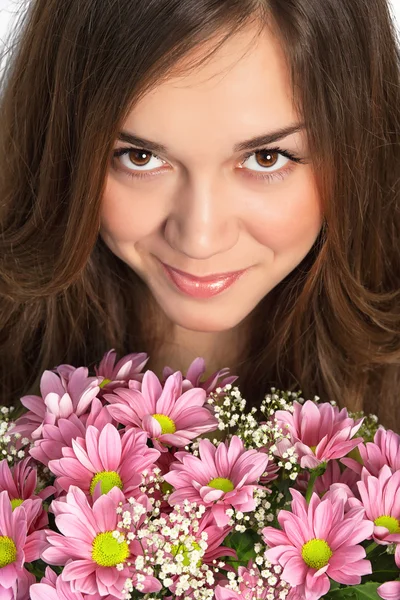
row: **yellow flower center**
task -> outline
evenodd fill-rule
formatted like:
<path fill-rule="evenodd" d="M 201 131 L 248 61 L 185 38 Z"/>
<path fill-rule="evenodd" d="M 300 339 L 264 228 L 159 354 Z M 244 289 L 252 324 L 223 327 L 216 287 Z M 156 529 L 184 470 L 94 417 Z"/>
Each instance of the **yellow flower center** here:
<path fill-rule="evenodd" d="M 161 434 L 171 434 L 175 433 L 176 429 L 176 426 L 173 420 L 169 417 L 165 415 L 161 414 L 152 414 L 153 418 L 160 424 L 161 428 Z"/>
<path fill-rule="evenodd" d="M 183 556 L 183 560 L 182 565 L 188 567 L 190 564 L 190 553 L 195 550 L 196 551 L 200 551 L 201 549 L 198 543 L 194 541 L 191 542 L 192 547 L 193 548 L 189 549 L 185 546 L 181 545 L 173 545 L 171 549 L 171 553 L 175 556 L 179 554 Z M 202 565 L 202 561 L 200 558 L 196 566 L 199 567 Z"/>
<path fill-rule="evenodd" d="M 90 493 L 93 494 L 96 486 L 98 482 L 101 482 L 101 493 L 104 494 L 108 493 L 113 487 L 117 487 L 122 490 L 123 488 L 123 484 L 121 479 L 118 473 L 114 471 L 105 471 L 98 473 L 92 478 L 90 486 Z"/>
<path fill-rule="evenodd" d="M 104 387 L 111 382 L 111 380 L 106 378 L 99 384 L 100 389 Z"/>
<path fill-rule="evenodd" d="M 105 567 L 113 567 L 120 563 L 123 563 L 128 557 L 130 553 L 129 547 L 126 541 L 120 542 L 115 538 L 114 538 L 111 531 L 99 533 L 93 541 L 92 546 L 92 559 L 99 565 Z"/>
<path fill-rule="evenodd" d="M 321 539 L 312 539 L 303 545 L 301 554 L 304 561 L 309 567 L 313 568 L 318 570 L 326 565 L 333 554 L 333 553 L 326 541 Z"/>
<path fill-rule="evenodd" d="M 222 478 L 218 477 L 220 478 L 215 478 L 211 480 L 207 485 L 215 489 L 221 490 L 226 493 L 231 491 L 234 490 L 234 486 L 231 480 L 226 478 Z"/>
<path fill-rule="evenodd" d="M 23 503 L 23 499 L 16 498 L 18 499 L 16 499 L 11 500 L 12 511 L 13 510 L 19 506 Z"/>
<path fill-rule="evenodd" d="M 400 532 L 400 521 L 394 517 L 387 515 L 383 515 L 374 520 L 375 525 L 385 527 L 388 529 L 391 534 L 399 534 Z"/>
<path fill-rule="evenodd" d="M 316 448 L 318 446 L 314 445 L 316 446 L 310 446 L 311 451 L 315 454 Z"/>
<path fill-rule="evenodd" d="M 7 536 L 0 536 L 0 568 L 4 567 L 12 563 L 16 560 L 17 556 L 17 549 L 13 540 Z"/>

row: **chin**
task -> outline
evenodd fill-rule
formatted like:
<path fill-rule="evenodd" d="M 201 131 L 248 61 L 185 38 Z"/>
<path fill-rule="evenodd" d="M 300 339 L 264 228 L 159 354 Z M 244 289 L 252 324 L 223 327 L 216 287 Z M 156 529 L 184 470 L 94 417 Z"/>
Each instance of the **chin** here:
<path fill-rule="evenodd" d="M 229 330 L 237 326 L 248 314 L 241 314 L 235 309 L 228 311 L 227 307 L 213 310 L 210 304 L 204 305 L 198 308 L 194 307 L 189 307 L 184 310 L 177 310 L 178 306 L 172 307 L 161 306 L 168 318 L 174 323 L 185 329 L 200 332 L 220 332 Z"/>

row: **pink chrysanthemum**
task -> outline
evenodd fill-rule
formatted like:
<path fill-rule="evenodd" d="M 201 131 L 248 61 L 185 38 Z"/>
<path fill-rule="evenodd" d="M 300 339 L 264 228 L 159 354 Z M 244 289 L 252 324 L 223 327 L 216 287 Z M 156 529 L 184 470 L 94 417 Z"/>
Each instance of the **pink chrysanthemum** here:
<path fill-rule="evenodd" d="M 344 458 L 340 461 L 360 475 L 363 465 L 371 475 L 378 476 L 380 470 L 385 464 L 394 472 L 400 469 L 400 435 L 390 430 L 379 427 L 375 434 L 373 442 L 368 442 L 364 444 L 360 444 L 358 447 L 363 464 L 351 458 Z"/>
<path fill-rule="evenodd" d="M 129 387 L 129 382 L 137 382 L 139 385 L 132 386 L 136 389 L 140 389 L 140 384 L 143 378 L 144 373 L 142 371 L 149 359 L 147 353 L 133 353 L 126 355 L 116 362 L 117 354 L 114 349 L 110 349 L 103 357 L 98 366 L 95 366 L 95 371 L 97 376 L 103 379 L 100 385 L 100 397 L 116 388 Z"/>
<path fill-rule="evenodd" d="M 397 544 L 395 555 L 396 564 L 400 569 L 400 471 L 396 471 L 394 475 L 389 467 L 385 464 L 380 471 L 378 477 L 372 476 L 364 467 L 361 474 L 361 480 L 357 484 L 361 498 L 361 502 L 356 499 L 351 500 L 355 506 L 362 505 L 365 509 L 365 517 L 373 526 L 373 538 L 375 543 L 385 545 L 393 543 Z"/>
<path fill-rule="evenodd" d="M 125 565 L 131 555 L 128 543 L 116 538 L 112 532 L 116 531 L 119 518 L 116 510 L 120 502 L 125 503 L 125 496 L 116 486 L 107 494 L 102 495 L 90 506 L 84 492 L 75 486 L 71 486 L 65 501 L 53 501 L 50 509 L 54 512 L 56 525 L 61 534 L 47 530 L 47 538 L 49 545 L 42 553 L 42 559 L 49 564 L 65 565 L 60 578 L 67 582 L 71 582 L 71 590 L 89 594 L 112 595 L 119 599 L 123 598 L 123 590 L 126 579 L 130 576 L 130 569 Z"/>
<path fill-rule="evenodd" d="M 41 500 L 26 500 L 25 506 L 17 506 L 13 511 L 7 491 L 1 491 L 0 496 L 0 599 L 5 600 L 29 600 L 29 587 L 35 580 L 34 576 L 25 569 L 24 564 L 38 559 L 45 544 L 45 536 L 44 531 L 37 531 L 27 535 L 28 530 L 31 526 L 32 521 L 36 516 L 41 504 Z"/>
<path fill-rule="evenodd" d="M 30 410 L 18 419 L 13 433 L 17 432 L 34 440 L 39 439 L 42 433 L 43 424 L 55 424 L 59 418 L 66 418 L 75 413 L 78 417 L 84 414 L 99 391 L 99 380 L 95 377 L 89 377 L 87 367 L 76 368 L 72 371 L 69 380 L 49 370 L 44 371 L 40 383 L 41 396 L 33 395 L 22 396 L 21 403 Z"/>
<path fill-rule="evenodd" d="M 116 389 L 113 394 L 105 394 L 104 399 L 111 403 L 108 409 L 113 417 L 119 422 L 134 429 L 145 431 L 157 449 L 163 452 L 167 451 L 166 445 L 178 447 L 185 446 L 193 439 L 206 432 L 215 430 L 218 424 L 217 420 L 204 405 L 206 401 L 206 391 L 200 388 L 193 388 L 182 393 L 182 375 L 179 371 L 168 377 L 164 388 L 153 371 L 149 370 L 144 373 L 141 390 L 127 389 Z"/>
<path fill-rule="evenodd" d="M 364 440 L 360 437 L 352 439 L 362 424 L 363 418 L 354 421 L 348 414 L 345 408 L 339 411 L 338 407 L 325 403 L 317 404 L 308 399 L 304 404 L 293 402 L 294 412 L 280 410 L 276 411 L 275 416 L 279 425 L 284 433 L 289 433 L 291 439 L 285 439 L 277 444 L 280 453 L 293 446 L 300 459 L 301 468 L 315 468 L 323 462 L 343 457 L 356 447 Z"/>
<path fill-rule="evenodd" d="M 30 466 L 31 458 L 29 457 L 17 463 L 11 469 L 6 459 L 0 461 L 0 492 L 7 491 L 13 511 L 18 506 L 23 505 L 28 513 L 28 519 L 31 524 L 28 533 L 32 533 L 34 530 L 42 528 L 48 524 L 47 514 L 42 505 L 42 500 L 46 499 L 56 491 L 52 485 L 47 487 L 37 494 L 35 492 L 37 485 L 37 473 L 36 469 Z M 27 499 L 32 500 L 39 500 L 41 503 L 25 503 Z M 29 512 L 33 509 L 35 514 L 34 518 L 30 518 Z"/>
<path fill-rule="evenodd" d="M 48 465 L 50 470 L 57 476 L 57 482 L 66 492 L 71 485 L 76 485 L 87 494 L 94 495 L 97 487 L 97 493 L 106 493 L 115 486 L 122 490 L 127 495 L 135 495 L 142 482 L 142 471 L 154 464 L 160 454 L 158 450 L 149 448 L 146 443 L 147 437 L 144 432 L 138 432 L 132 429 L 121 434 L 114 425 L 107 423 L 101 432 L 92 425 L 87 428 L 85 439 L 81 438 L 72 441 L 72 448 L 67 447 L 63 449 L 64 458 L 49 461 Z"/>
<path fill-rule="evenodd" d="M 208 395 L 218 387 L 222 388 L 228 384 L 234 383 L 238 378 L 239 376 L 229 375 L 229 368 L 220 369 L 209 376 L 206 381 L 202 382 L 200 381 L 206 370 L 205 360 L 201 357 L 197 357 L 190 365 L 182 382 L 182 390 L 185 391 L 194 387 L 200 387 L 204 389 Z M 175 372 L 169 367 L 167 365 L 163 370 L 163 378 L 164 384 L 168 377 Z"/>
<path fill-rule="evenodd" d="M 377 588 L 377 592 L 379 596 L 385 600 L 399 600 L 400 596 L 400 581 L 395 581 L 389 582 L 383 584 Z"/>
<path fill-rule="evenodd" d="M 66 582 L 49 567 L 47 567 L 45 574 L 40 583 L 33 584 L 30 588 L 30 596 L 31 600 L 115 600 L 115 596 L 108 595 L 104 596 L 101 596 L 97 593 L 92 595 L 82 594 L 81 592 L 72 590 L 70 582 Z"/>
<path fill-rule="evenodd" d="M 282 578 L 295 587 L 300 597 L 306 600 L 317 600 L 326 594 L 330 588 L 329 577 L 338 582 L 348 585 L 360 584 L 361 576 L 372 573 L 370 561 L 365 560 L 366 552 L 360 543 L 372 535 L 373 525 L 364 518 L 365 512 L 362 507 L 355 507 L 344 513 L 345 500 L 341 497 L 334 501 L 329 498 L 320 499 L 314 492 L 308 506 L 305 499 L 296 489 L 291 489 L 292 499 L 292 512 L 281 510 L 278 514 L 278 519 L 283 531 L 270 527 L 264 528 L 262 532 L 264 540 L 269 547 L 265 557 L 274 564 L 278 563 L 283 567 Z"/>
<path fill-rule="evenodd" d="M 98 398 L 94 398 L 91 404 L 89 413 L 83 417 L 79 417 L 75 414 L 70 415 L 67 419 L 62 418 L 58 419 L 56 424 L 47 424 L 43 426 L 41 439 L 35 441 L 34 445 L 29 452 L 33 458 L 47 466 L 49 461 L 62 458 L 63 454 L 62 450 L 66 447 L 72 447 L 72 440 L 86 435 L 86 430 L 89 425 L 93 425 L 97 430 L 102 430 L 107 423 L 113 422 L 111 415 Z"/>
<path fill-rule="evenodd" d="M 170 504 L 182 504 L 185 499 L 210 507 L 218 526 L 225 526 L 231 518 L 226 514 L 226 509 L 233 507 L 239 511 L 246 512 L 256 509 L 253 494 L 255 488 L 268 463 L 268 458 L 265 453 L 254 450 L 245 450 L 242 440 L 238 436 L 233 436 L 231 442 L 221 442 L 216 449 L 210 440 L 204 439 L 199 442 L 199 450 L 200 458 L 196 457 L 188 452 L 176 452 L 175 457 L 179 462 L 172 463 L 170 473 L 164 474 L 164 479 L 176 489 L 169 498 Z"/>

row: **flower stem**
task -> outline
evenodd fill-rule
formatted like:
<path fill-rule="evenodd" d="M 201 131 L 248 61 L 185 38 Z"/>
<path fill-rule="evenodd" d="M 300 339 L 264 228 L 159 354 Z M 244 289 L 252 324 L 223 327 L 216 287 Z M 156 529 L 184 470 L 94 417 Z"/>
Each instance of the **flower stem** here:
<path fill-rule="evenodd" d="M 378 545 L 377 543 L 373 542 L 366 548 L 366 555 L 370 554 Z"/>
<path fill-rule="evenodd" d="M 306 502 L 309 503 L 311 498 L 316 478 L 317 478 L 319 474 L 317 469 L 313 470 L 312 470 L 310 474 L 310 478 L 308 484 L 305 499 L 306 497 Z"/>

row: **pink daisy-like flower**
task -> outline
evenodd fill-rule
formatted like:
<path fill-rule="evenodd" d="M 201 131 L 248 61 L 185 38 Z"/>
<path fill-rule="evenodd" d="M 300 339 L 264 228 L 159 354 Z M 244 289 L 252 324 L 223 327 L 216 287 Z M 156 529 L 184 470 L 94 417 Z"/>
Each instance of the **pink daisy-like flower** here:
<path fill-rule="evenodd" d="M 222 388 L 227 385 L 235 382 L 239 376 L 229 375 L 229 368 L 220 369 L 209 376 L 206 381 L 202 382 L 200 381 L 206 370 L 205 360 L 201 357 L 197 357 L 190 365 L 182 382 L 182 390 L 185 391 L 194 387 L 200 387 L 206 390 L 207 396 L 218 387 Z M 168 377 L 175 372 L 170 367 L 166 366 L 163 370 L 163 378 L 164 383 Z"/>
<path fill-rule="evenodd" d="M 66 492 L 71 485 L 76 485 L 87 494 L 94 495 L 96 488 L 98 493 L 106 493 L 115 486 L 120 489 L 127 495 L 136 494 L 142 482 L 142 471 L 154 464 L 160 454 L 158 450 L 149 448 L 146 443 L 147 437 L 145 433 L 132 430 L 126 431 L 121 435 L 114 425 L 107 423 L 101 431 L 92 425 L 87 428 L 85 439 L 81 438 L 72 441 L 72 448 L 68 447 L 63 449 L 63 458 L 49 461 L 48 465 L 50 470 L 57 476 L 57 482 Z"/>
<path fill-rule="evenodd" d="M 84 414 L 100 390 L 98 377 L 88 377 L 88 370 L 85 366 L 75 369 L 68 380 L 49 370 L 44 371 L 40 384 L 41 396 L 33 395 L 22 396 L 21 403 L 30 410 L 17 420 L 13 433 L 17 432 L 34 440 L 39 439 L 42 434 L 43 424 L 55 424 L 59 418 L 67 418 L 73 414 L 80 416 Z"/>
<path fill-rule="evenodd" d="M 193 388 L 182 393 L 182 375 L 179 371 L 168 377 L 164 388 L 155 374 L 151 370 L 147 370 L 144 375 L 141 390 L 127 389 L 121 388 L 114 390 L 113 394 L 105 394 L 104 399 L 111 403 L 108 408 L 113 418 L 126 426 L 145 431 L 153 443 L 154 447 L 163 452 L 167 451 L 166 445 L 178 447 L 185 446 L 193 439 L 206 432 L 215 430 L 218 425 L 218 421 L 204 405 L 206 401 L 206 393 L 204 389 Z"/>
<path fill-rule="evenodd" d="M 233 584 L 227 580 L 222 584 L 217 585 L 215 589 L 215 600 L 269 600 L 282 598 L 281 591 L 288 587 L 285 581 L 283 587 L 278 576 L 272 576 L 275 580 L 273 586 L 263 579 L 257 566 L 251 559 L 246 567 L 242 566 L 238 567 L 239 584 L 233 588 Z M 292 596 L 285 596 L 287 600 Z"/>
<path fill-rule="evenodd" d="M 361 476 L 363 465 L 371 475 L 378 476 L 380 470 L 385 464 L 394 472 L 400 469 L 400 435 L 391 430 L 387 430 L 380 426 L 375 434 L 373 442 L 368 442 L 364 444 L 360 444 L 358 447 L 363 464 L 351 458 L 344 458 L 340 461 Z"/>
<path fill-rule="evenodd" d="M 352 439 L 362 424 L 363 418 L 354 421 L 349 415 L 345 408 L 339 411 L 339 408 L 328 403 L 317 404 L 308 399 L 304 404 L 293 402 L 294 412 L 280 410 L 276 411 L 275 416 L 279 425 L 284 433 L 289 433 L 291 439 L 284 439 L 277 444 L 280 454 L 293 445 L 299 457 L 301 467 L 313 469 L 317 467 L 323 462 L 343 457 L 356 447 L 364 440 L 360 437 Z"/>
<path fill-rule="evenodd" d="M 377 590 L 378 595 L 385 600 L 399 600 L 400 596 L 400 581 L 394 581 L 392 582 L 387 582 L 378 587 Z"/>
<path fill-rule="evenodd" d="M 116 362 L 117 353 L 114 349 L 110 349 L 103 357 L 98 366 L 95 366 L 95 371 L 97 376 L 103 379 L 100 385 L 100 397 L 116 388 L 129 387 L 129 382 L 137 382 L 139 385 L 134 385 L 135 389 L 140 389 L 140 385 L 144 374 L 142 371 L 149 359 L 147 353 L 132 353 L 125 356 Z"/>
<path fill-rule="evenodd" d="M 43 426 L 41 439 L 35 441 L 34 445 L 29 452 L 34 459 L 48 466 L 48 461 L 62 458 L 63 454 L 62 449 L 66 447 L 72 447 L 72 440 L 81 437 L 85 437 L 87 426 L 92 425 L 99 430 L 103 429 L 107 423 L 113 422 L 111 415 L 98 398 L 94 398 L 92 401 L 89 414 L 84 416 L 87 418 L 79 417 L 75 414 L 70 415 L 67 419 L 59 418 L 56 424 L 47 424 Z"/>
<path fill-rule="evenodd" d="M 24 562 L 31 562 L 38 559 L 45 544 L 45 536 L 44 531 L 37 531 L 27 535 L 32 520 L 37 514 L 32 505 L 40 509 L 41 502 L 37 500 L 26 500 L 25 506 L 17 506 L 13 511 L 7 491 L 1 491 L 0 496 L 0 596 L 2 600 L 29 600 L 29 586 L 35 581 L 35 577 L 24 568 Z"/>
<path fill-rule="evenodd" d="M 71 486 L 65 501 L 53 501 L 50 509 L 54 512 L 56 525 L 61 534 L 47 530 L 47 538 L 49 545 L 42 553 L 41 558 L 49 564 L 65 565 L 61 575 L 62 581 L 71 582 L 71 590 L 89 594 L 112 595 L 119 599 L 123 598 L 123 590 L 126 579 L 130 576 L 130 569 L 125 565 L 131 555 L 128 543 L 113 536 L 120 518 L 116 511 L 120 503 L 125 503 L 125 498 L 121 490 L 115 487 L 108 493 L 100 496 L 90 506 L 84 492 L 75 486 Z"/>
<path fill-rule="evenodd" d="M 97 593 L 92 595 L 82 594 L 81 592 L 72 590 L 70 582 L 66 582 L 49 567 L 47 567 L 45 573 L 45 577 L 42 578 L 41 582 L 31 585 L 30 590 L 30 596 L 31 600 L 115 600 L 116 597 L 111 595 L 101 596 Z"/>
<path fill-rule="evenodd" d="M 356 499 L 351 500 L 355 506 L 362 505 L 365 510 L 365 517 L 373 526 L 373 538 L 375 543 L 386 545 L 393 543 L 397 543 L 395 557 L 396 564 L 400 569 L 400 470 L 393 473 L 389 467 L 385 464 L 380 471 L 378 477 L 372 476 L 364 467 L 361 474 L 361 480 L 357 484 L 361 498 L 361 502 Z"/>
<path fill-rule="evenodd" d="M 365 559 L 366 553 L 360 543 L 372 535 L 373 524 L 365 520 L 363 507 L 355 507 L 344 513 L 345 500 L 338 497 L 335 502 L 328 498 L 321 499 L 313 492 L 309 505 L 301 494 L 296 489 L 291 489 L 292 499 L 292 512 L 281 510 L 278 514 L 278 520 L 283 530 L 267 527 L 262 532 L 264 540 L 269 547 L 265 555 L 268 560 L 283 567 L 282 578 L 295 587 L 300 597 L 306 600 L 317 600 L 326 594 L 330 588 L 329 577 L 338 582 L 348 585 L 360 584 L 361 576 L 372 573 L 371 562 Z"/>
<path fill-rule="evenodd" d="M 164 479 L 176 489 L 169 498 L 170 505 L 183 503 L 185 499 L 210 507 L 218 526 L 225 526 L 231 518 L 226 514 L 226 510 L 232 507 L 239 511 L 246 512 L 256 509 L 253 494 L 255 487 L 260 487 L 257 482 L 265 470 L 268 463 L 268 456 L 264 453 L 253 450 L 245 450 L 242 440 L 238 436 L 233 436 L 231 442 L 221 442 L 217 448 L 207 439 L 202 439 L 199 443 L 199 450 L 200 458 L 196 457 L 188 452 L 177 452 L 174 457 L 178 460 L 171 465 L 171 471 L 164 475 Z"/>
<path fill-rule="evenodd" d="M 7 491 L 13 511 L 18 506 L 25 505 L 26 511 L 33 509 L 35 513 L 35 518 L 30 520 L 31 524 L 28 533 L 30 533 L 37 529 L 40 529 L 48 524 L 47 514 L 42 505 L 42 500 L 46 499 L 56 491 L 52 485 L 47 487 L 37 494 L 35 492 L 37 485 L 37 473 L 36 469 L 30 466 L 31 458 L 29 457 L 17 463 L 11 469 L 6 459 L 0 461 L 0 492 Z M 41 503 L 25 503 L 27 499 L 32 500 L 39 500 Z"/>

